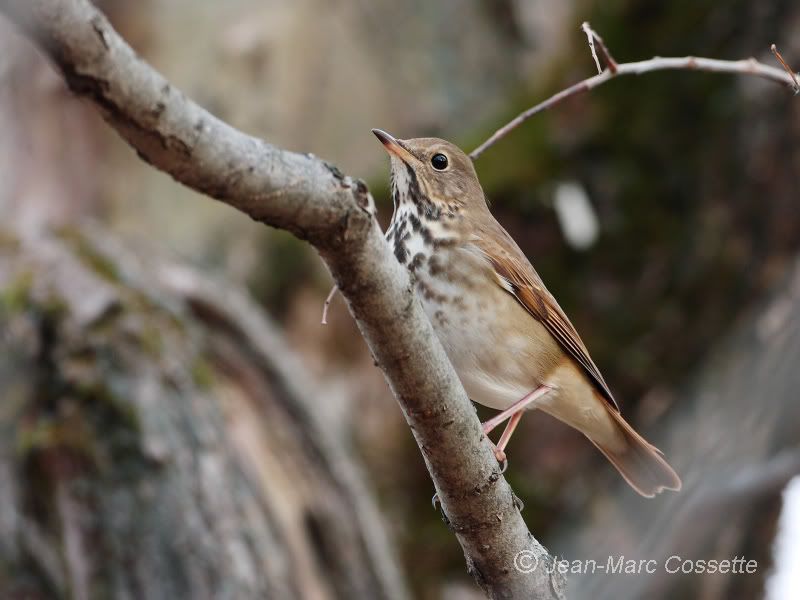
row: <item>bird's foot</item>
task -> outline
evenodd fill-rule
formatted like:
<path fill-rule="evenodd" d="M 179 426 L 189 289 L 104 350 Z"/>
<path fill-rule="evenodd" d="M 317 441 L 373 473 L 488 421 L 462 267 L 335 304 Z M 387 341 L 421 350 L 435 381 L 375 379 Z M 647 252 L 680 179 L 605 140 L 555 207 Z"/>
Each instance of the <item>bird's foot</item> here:
<path fill-rule="evenodd" d="M 492 447 L 493 452 L 496 459 L 501 468 L 501 474 L 505 473 L 508 466 L 508 462 L 506 454 L 504 450 L 499 447 L 489 440 Z"/>

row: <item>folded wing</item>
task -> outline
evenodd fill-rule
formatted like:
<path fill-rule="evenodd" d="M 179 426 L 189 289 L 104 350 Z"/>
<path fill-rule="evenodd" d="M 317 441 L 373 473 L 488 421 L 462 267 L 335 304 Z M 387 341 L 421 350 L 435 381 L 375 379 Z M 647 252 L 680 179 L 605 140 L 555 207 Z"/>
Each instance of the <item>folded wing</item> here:
<path fill-rule="evenodd" d="M 495 222 L 490 227 L 497 230 L 478 231 L 472 243 L 488 258 L 495 273 L 498 285 L 513 295 L 528 312 L 542 324 L 564 349 L 584 370 L 602 395 L 618 413 L 619 408 L 599 370 L 591 358 L 578 333 L 556 301 L 546 288 L 538 274 L 514 241 L 500 225 Z"/>

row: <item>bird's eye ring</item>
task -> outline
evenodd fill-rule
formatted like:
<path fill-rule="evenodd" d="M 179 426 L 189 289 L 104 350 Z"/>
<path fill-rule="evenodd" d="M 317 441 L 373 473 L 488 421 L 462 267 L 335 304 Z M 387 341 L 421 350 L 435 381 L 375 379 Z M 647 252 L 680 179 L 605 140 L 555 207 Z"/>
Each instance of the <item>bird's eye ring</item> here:
<path fill-rule="evenodd" d="M 432 166 L 437 170 L 441 171 L 446 169 L 448 165 L 448 160 L 447 156 L 441 153 L 437 153 L 432 156 L 431 161 Z"/>

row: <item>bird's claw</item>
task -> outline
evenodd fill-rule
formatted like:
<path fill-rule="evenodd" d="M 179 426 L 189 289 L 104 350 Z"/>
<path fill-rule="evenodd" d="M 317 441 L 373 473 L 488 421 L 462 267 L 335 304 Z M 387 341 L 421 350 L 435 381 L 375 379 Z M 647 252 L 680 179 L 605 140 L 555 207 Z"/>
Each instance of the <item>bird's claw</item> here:
<path fill-rule="evenodd" d="M 505 452 L 497 447 L 498 446 L 493 445 L 493 449 L 494 455 L 497 461 L 501 468 L 501 474 L 504 474 L 508 466 L 508 462 L 507 457 Z"/>

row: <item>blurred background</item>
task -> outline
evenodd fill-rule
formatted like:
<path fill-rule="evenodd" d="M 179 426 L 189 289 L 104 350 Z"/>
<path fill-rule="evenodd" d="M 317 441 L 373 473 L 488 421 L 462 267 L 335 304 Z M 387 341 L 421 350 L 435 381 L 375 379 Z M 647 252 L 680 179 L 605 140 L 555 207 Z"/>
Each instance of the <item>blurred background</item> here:
<path fill-rule="evenodd" d="M 0 18 L 0 595 L 4 598 L 478 598 L 457 542 L 430 503 L 433 487 L 404 419 L 340 298 L 334 300 L 326 327 L 319 322 L 331 279 L 310 247 L 180 186 L 143 162 L 107 128 L 91 106 L 72 97 L 44 58 Z M 785 89 L 757 78 L 666 71 L 613 82 L 534 118 L 481 156 L 475 163 L 494 213 L 522 247 L 580 332 L 631 423 L 666 454 L 684 479 L 684 492 L 647 501 L 635 496 L 586 439 L 544 415 L 527 414 L 511 444 L 508 476 L 536 538 L 563 558 L 721 559 L 742 556 L 759 562 L 755 575 L 670 574 L 569 576 L 572 596 L 595 598 L 797 598 L 800 558 L 796 549 L 800 494 L 781 496 L 800 466 L 800 103 Z M 369 183 L 385 226 L 391 214 L 386 155 L 369 130 L 378 126 L 401 138 L 440 135 L 470 151 L 516 113 L 595 71 L 579 23 L 590 20 L 619 62 L 662 56 L 750 57 L 775 65 L 768 48 L 774 41 L 792 66 L 800 66 L 800 5 L 793 1 L 496 0 L 396 1 L 252 0 L 104 0 L 97 3 L 136 51 L 184 92 L 223 120 L 286 149 L 314 153 Z"/>

